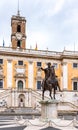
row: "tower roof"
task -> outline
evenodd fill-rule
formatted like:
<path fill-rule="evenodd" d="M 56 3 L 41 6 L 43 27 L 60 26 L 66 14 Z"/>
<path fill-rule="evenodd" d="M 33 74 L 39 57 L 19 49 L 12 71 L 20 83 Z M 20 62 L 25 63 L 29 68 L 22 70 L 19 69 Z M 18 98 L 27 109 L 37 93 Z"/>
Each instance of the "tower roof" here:
<path fill-rule="evenodd" d="M 25 17 L 20 16 L 16 15 L 12 15 L 11 21 L 12 20 L 16 20 L 23 21 L 21 20 L 26 21 Z"/>

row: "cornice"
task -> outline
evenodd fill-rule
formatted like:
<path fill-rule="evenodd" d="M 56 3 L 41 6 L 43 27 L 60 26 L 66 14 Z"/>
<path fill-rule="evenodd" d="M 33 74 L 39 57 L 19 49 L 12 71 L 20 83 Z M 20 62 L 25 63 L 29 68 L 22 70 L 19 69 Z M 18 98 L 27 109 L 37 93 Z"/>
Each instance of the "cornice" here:
<path fill-rule="evenodd" d="M 7 56 L 22 57 L 36 58 L 47 59 L 59 60 L 68 59 L 78 59 L 78 52 L 74 53 L 70 51 L 71 52 L 61 52 L 47 51 L 49 52 L 41 50 L 36 50 L 36 52 L 33 48 L 32 50 L 30 49 L 22 49 L 18 48 L 14 49 L 12 48 L 8 48 L 4 47 L 6 48 L 0 48 L 0 55 Z"/>

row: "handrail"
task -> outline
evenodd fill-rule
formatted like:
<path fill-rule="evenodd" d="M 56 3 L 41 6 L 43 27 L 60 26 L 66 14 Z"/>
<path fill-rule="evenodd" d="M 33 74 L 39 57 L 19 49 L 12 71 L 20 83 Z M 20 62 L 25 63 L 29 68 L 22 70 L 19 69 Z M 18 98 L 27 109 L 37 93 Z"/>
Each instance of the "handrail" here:
<path fill-rule="evenodd" d="M 1 99 L 7 96 L 11 91 L 11 89 L 7 89 L 9 90 L 5 90 L 2 92 L 0 92 L 0 99 Z"/>
<path fill-rule="evenodd" d="M 74 104 L 70 102 L 64 101 L 59 102 L 62 103 L 66 103 L 70 104 L 74 107 L 78 108 L 78 106 L 77 106 Z"/>
<path fill-rule="evenodd" d="M 40 93 L 37 91 L 31 90 L 36 94 L 41 95 L 41 99 L 42 97 L 41 93 Z M 50 99 L 50 98 L 45 95 L 44 96 L 45 98 Z"/>

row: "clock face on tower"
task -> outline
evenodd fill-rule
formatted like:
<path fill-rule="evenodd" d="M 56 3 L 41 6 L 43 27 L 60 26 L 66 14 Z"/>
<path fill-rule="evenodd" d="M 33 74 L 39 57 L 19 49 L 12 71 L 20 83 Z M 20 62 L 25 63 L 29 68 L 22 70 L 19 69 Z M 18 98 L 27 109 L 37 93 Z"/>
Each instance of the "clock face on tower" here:
<path fill-rule="evenodd" d="M 16 33 L 16 36 L 17 40 L 21 40 L 22 38 L 22 34 L 20 33 Z"/>

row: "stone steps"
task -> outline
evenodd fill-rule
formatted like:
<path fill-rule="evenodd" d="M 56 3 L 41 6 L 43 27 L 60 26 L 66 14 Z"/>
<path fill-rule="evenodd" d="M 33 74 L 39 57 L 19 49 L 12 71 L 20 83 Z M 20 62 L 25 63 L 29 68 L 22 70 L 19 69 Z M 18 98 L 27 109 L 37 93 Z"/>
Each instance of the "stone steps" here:
<path fill-rule="evenodd" d="M 5 114 L 3 113 L 10 114 L 25 114 L 23 113 L 28 114 L 35 114 L 39 113 L 39 111 L 35 109 L 35 110 L 31 107 L 24 107 L 20 108 L 8 108 L 3 112 L 1 113 Z"/>

